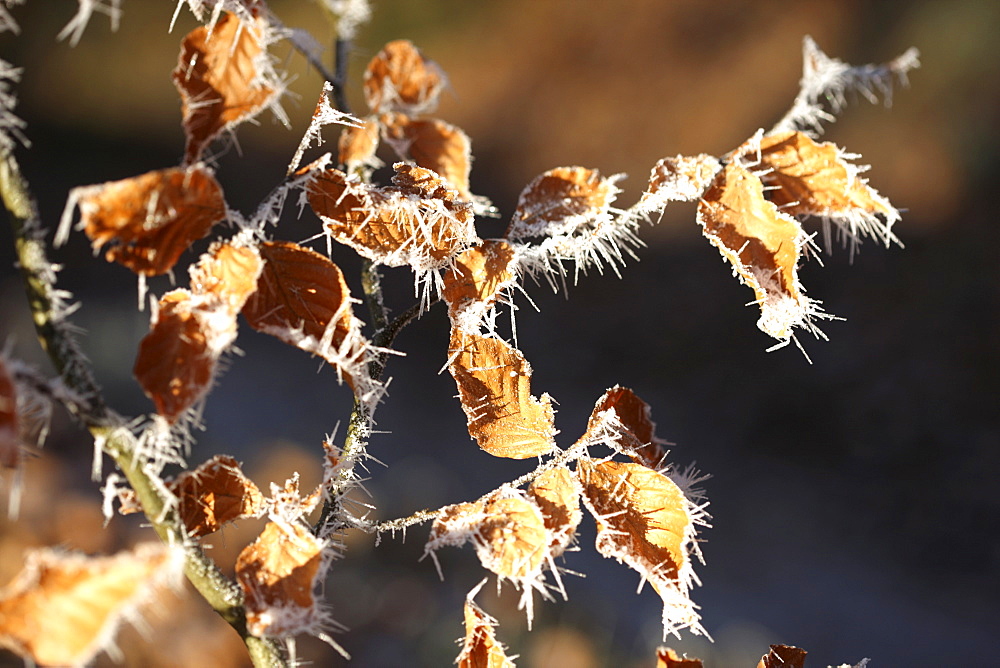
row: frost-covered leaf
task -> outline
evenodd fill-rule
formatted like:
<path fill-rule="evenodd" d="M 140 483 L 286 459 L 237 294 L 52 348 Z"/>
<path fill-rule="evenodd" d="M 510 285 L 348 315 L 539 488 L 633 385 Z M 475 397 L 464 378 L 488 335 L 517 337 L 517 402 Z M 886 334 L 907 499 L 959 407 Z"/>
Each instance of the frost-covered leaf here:
<path fill-rule="evenodd" d="M 211 386 L 218 359 L 236 338 L 237 328 L 235 316 L 218 297 L 193 294 L 185 289 L 176 289 L 163 296 L 153 314 L 150 332 L 142 339 L 134 367 L 134 374 L 146 394 L 153 400 L 159 414 L 172 423 L 206 394 Z"/>
<path fill-rule="evenodd" d="M 367 104 L 373 112 L 396 111 L 412 114 L 430 112 L 437 106 L 439 95 L 447 83 L 444 73 L 438 65 L 425 57 L 420 50 L 407 40 L 397 40 L 388 43 L 369 63 L 364 73 L 364 91 Z"/>
<path fill-rule="evenodd" d="M 462 332 L 453 328 L 451 340 L 449 369 L 458 386 L 460 400 L 467 417 L 469 432 L 483 450 L 495 456 L 522 459 L 545 454 L 555 447 L 554 415 L 549 396 L 544 393 L 539 400 L 530 394 L 531 366 L 519 351 L 500 339 Z"/>
<path fill-rule="evenodd" d="M 17 391 L 13 379 L 9 373 L 5 361 L 0 357 L 0 469 L 5 468 L 13 469 L 18 467 L 22 457 L 20 435 L 20 421 L 17 408 Z"/>
<path fill-rule="evenodd" d="M 754 290 L 761 314 L 757 324 L 762 331 L 777 339 L 788 342 L 796 326 L 815 332 L 811 319 L 820 315 L 819 307 L 804 295 L 798 276 L 798 265 L 801 249 L 808 239 L 797 220 L 779 210 L 765 195 L 764 186 L 759 177 L 737 159 L 727 165 L 718 175 L 699 203 L 697 217 L 704 234 L 731 264 L 742 281 Z"/>
<path fill-rule="evenodd" d="M 560 556 L 573 541 L 576 535 L 576 530 L 582 518 L 582 512 L 580 506 L 581 486 L 578 480 L 566 466 L 559 466 L 544 472 L 533 481 L 527 490 L 528 495 L 541 510 L 545 527 L 549 535 L 549 552 L 552 557 Z"/>
<path fill-rule="evenodd" d="M 257 539 L 240 553 L 236 563 L 236 578 L 245 595 L 248 630 L 255 635 L 290 636 L 315 630 L 322 622 L 323 614 L 314 593 L 323 576 L 323 543 L 302 525 L 271 521 L 267 524 Z"/>
<path fill-rule="evenodd" d="M 341 132 L 338 142 L 338 161 L 347 167 L 348 171 L 353 171 L 360 168 L 375 168 L 381 166 L 381 162 L 377 159 L 376 154 L 379 144 L 379 123 L 374 117 L 366 119 L 361 127 L 353 126 L 345 127 Z"/>
<path fill-rule="evenodd" d="M 763 656 L 758 664 L 757 668 L 804 668 L 804 663 L 807 652 L 797 647 L 784 645 L 770 645 L 770 650 L 767 655 Z"/>
<path fill-rule="evenodd" d="M 845 244 L 849 238 L 853 248 L 863 236 L 873 237 L 888 245 L 897 240 L 891 231 L 892 224 L 899 219 L 899 212 L 859 175 L 866 168 L 850 163 L 851 156 L 831 142 L 818 143 L 803 132 L 785 132 L 763 137 L 760 144 L 760 177 L 765 186 L 774 187 L 766 195 L 783 213 L 794 216 L 818 216 L 826 223 L 827 247 L 830 247 L 829 222 L 835 223 L 843 235 Z"/>
<path fill-rule="evenodd" d="M 666 647 L 659 647 L 657 650 L 657 668 L 703 668 L 703 662 L 698 659 L 679 656 L 672 648 Z"/>
<path fill-rule="evenodd" d="M 194 470 L 182 472 L 176 479 L 165 481 L 165 486 L 177 499 L 178 513 L 190 536 L 199 537 L 214 533 L 228 523 L 236 520 L 260 515 L 265 507 L 263 496 L 255 484 L 243 475 L 238 462 L 228 455 L 217 455 Z M 119 490 L 122 514 L 140 512 L 141 508 L 131 489 Z"/>
<path fill-rule="evenodd" d="M 76 188 L 71 192 L 57 238 L 57 244 L 63 242 L 68 234 L 73 207 L 78 205 L 81 216 L 80 226 L 91 240 L 95 250 L 107 244 L 112 244 L 105 253 L 107 260 L 119 262 L 138 274 L 156 275 L 168 272 L 191 244 L 207 235 L 212 226 L 226 217 L 226 207 L 221 188 L 210 171 L 200 163 L 186 168 L 169 168 L 118 181 Z"/>
<path fill-rule="evenodd" d="M 264 265 L 256 245 L 240 244 L 229 242 L 214 242 L 208 251 L 190 271 L 190 285 L 193 292 L 197 294 L 218 296 L 234 314 L 239 312 L 253 292 L 257 289 L 257 281 Z"/>
<path fill-rule="evenodd" d="M 695 539 L 696 512 L 677 484 L 664 474 L 640 464 L 593 460 L 582 458 L 578 461 L 577 472 L 584 489 L 584 504 L 595 518 L 597 525 L 596 549 L 604 556 L 626 563 L 650 583 L 662 599 L 664 632 L 676 634 L 680 629 L 689 628 L 696 633 L 703 633 L 695 607 L 688 592 L 695 581 L 690 555 Z"/>
<path fill-rule="evenodd" d="M 293 523 L 304 518 L 311 513 L 317 506 L 322 497 L 323 490 L 322 486 L 317 486 L 309 495 L 303 497 L 300 491 L 299 476 L 297 472 L 287 480 L 283 488 L 272 482 L 270 487 L 271 495 L 269 502 L 269 515 L 273 520 L 288 523 Z"/>
<path fill-rule="evenodd" d="M 694 201 L 700 198 L 722 166 L 718 159 L 709 155 L 701 154 L 696 156 L 676 156 L 659 160 L 651 171 L 648 185 L 636 207 L 637 214 L 647 215 L 661 211 L 670 201 Z"/>
<path fill-rule="evenodd" d="M 387 266 L 410 265 L 417 273 L 447 266 L 451 258 L 479 241 L 475 232 L 471 205 L 461 200 L 461 195 L 432 171 L 403 163 L 394 165 L 393 185 L 381 188 L 367 185 L 337 170 L 315 171 L 306 188 L 308 200 L 315 213 L 323 220 L 326 232 L 337 241 L 350 246 L 363 256 Z"/>
<path fill-rule="evenodd" d="M 662 446 L 666 442 L 655 435 L 655 424 L 651 419 L 650 407 L 631 390 L 620 386 L 615 386 L 607 391 L 596 403 L 589 421 L 587 431 L 583 438 L 591 442 L 604 443 L 616 451 L 628 456 L 636 462 L 655 469 L 662 465 L 665 452 Z"/>
<path fill-rule="evenodd" d="M 45 549 L 28 552 L 21 572 L 0 591 L 0 646 L 8 648 L 27 660 L 48 666 L 78 666 L 90 663 L 101 650 L 114 650 L 114 637 L 123 621 L 137 621 L 139 607 L 150 602 L 159 589 L 178 586 L 183 562 L 182 552 L 159 544 L 143 544 L 132 550 L 108 557 L 89 557 Z"/>
<path fill-rule="evenodd" d="M 473 197 L 469 190 L 469 177 L 472 160 L 470 139 L 460 128 L 437 119 L 416 119 L 403 114 L 383 114 L 380 119 L 386 140 L 402 159 L 407 159 L 438 174 L 459 191 L 465 200 L 471 201 Z"/>
<path fill-rule="evenodd" d="M 183 123 L 187 139 L 184 162 L 191 163 L 199 159 L 206 147 L 221 133 L 253 117 L 266 107 L 275 103 L 283 88 L 269 61 L 266 48 L 271 38 L 267 21 L 262 18 L 241 17 L 225 12 L 211 27 L 203 26 L 192 31 L 183 40 L 177 67 L 172 75 L 182 99 Z"/>
<path fill-rule="evenodd" d="M 517 279 L 517 262 L 514 247 L 505 240 L 485 240 L 481 245 L 472 247 L 456 256 L 454 263 L 444 274 L 442 295 L 448 305 L 452 326 L 465 332 L 475 333 L 493 307 L 499 295 L 505 290 L 513 286 Z"/>
<path fill-rule="evenodd" d="M 340 268 L 325 256 L 290 242 L 277 241 L 260 244 L 259 251 L 265 265 L 257 281 L 256 290 L 247 301 L 242 311 L 251 327 L 313 354 L 321 356 L 335 366 L 352 388 L 359 375 L 366 373 L 363 367 L 368 347 L 360 331 L 360 322 L 354 317 L 349 289 Z"/>
<path fill-rule="evenodd" d="M 548 171 L 537 177 L 521 192 L 516 210 L 505 236 L 511 240 L 533 237 L 565 235 L 585 225 L 590 225 L 608 218 L 611 205 L 620 191 L 615 184 L 621 177 L 603 178 L 598 171 L 581 167 L 560 167 Z"/>
<path fill-rule="evenodd" d="M 505 653 L 504 648 L 497 639 L 495 634 L 496 620 L 484 612 L 472 599 L 472 594 L 467 598 L 464 606 L 465 634 L 462 644 L 462 650 L 455 663 L 461 668 L 513 668 L 515 664 Z"/>

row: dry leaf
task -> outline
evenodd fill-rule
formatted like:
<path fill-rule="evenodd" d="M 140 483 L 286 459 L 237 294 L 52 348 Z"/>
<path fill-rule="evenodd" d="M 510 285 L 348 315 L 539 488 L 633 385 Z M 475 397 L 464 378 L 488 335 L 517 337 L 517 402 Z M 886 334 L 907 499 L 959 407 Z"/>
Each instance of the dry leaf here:
<path fill-rule="evenodd" d="M 475 333 L 502 291 L 513 285 L 517 279 L 517 267 L 515 249 L 504 240 L 485 240 L 482 244 L 469 249 L 456 256 L 453 266 L 446 271 L 443 277 L 444 288 L 442 294 L 449 307 L 449 316 L 454 327 L 466 332 Z"/>
<path fill-rule="evenodd" d="M 804 668 L 804 663 L 807 652 L 799 648 L 785 645 L 770 645 L 770 650 L 768 654 L 762 657 L 756 668 Z"/>
<path fill-rule="evenodd" d="M 471 200 L 472 196 L 469 190 L 469 177 L 472 160 L 470 139 L 462 130 L 455 126 L 436 119 L 414 119 L 399 113 L 383 115 L 380 119 L 386 140 L 403 160 L 408 159 L 420 166 L 434 171 L 456 188 L 465 200 Z"/>
<path fill-rule="evenodd" d="M 201 164 L 183 168 L 169 168 L 118 181 L 77 188 L 72 191 L 57 238 L 61 242 L 66 237 L 74 204 L 79 206 L 81 217 L 80 225 L 91 240 L 95 250 L 109 243 L 113 244 L 106 252 L 106 260 L 119 262 L 138 274 L 157 275 L 170 271 L 181 255 L 193 242 L 206 236 L 214 224 L 226 218 L 226 207 L 221 188 L 210 171 Z"/>
<path fill-rule="evenodd" d="M 246 245 L 235 245 L 229 242 L 215 242 L 190 271 L 191 278 L 190 285 L 193 293 L 202 295 L 213 294 L 222 299 L 234 314 L 241 310 L 249 297 L 256 291 L 258 278 L 263 267 L 263 262 L 256 246 Z"/>
<path fill-rule="evenodd" d="M 133 372 L 145 392 L 154 401 L 158 413 L 172 423 L 207 393 L 210 388 L 218 359 L 236 338 L 236 317 L 221 300 L 211 295 L 194 295 L 186 289 L 176 289 L 163 296 L 153 314 L 151 330 L 141 341 Z"/>
<path fill-rule="evenodd" d="M 181 572 L 182 557 L 180 552 L 159 544 L 146 544 L 110 557 L 87 557 L 46 549 L 29 552 L 20 573 L 0 593 L 0 646 L 8 648 L 27 660 L 44 665 L 70 666 L 87 664 L 101 651 L 113 646 L 114 636 L 123 620 L 137 620 L 137 608 L 151 600 L 155 591 L 165 586 L 176 586 Z"/>
<path fill-rule="evenodd" d="M 698 659 L 678 656 L 676 652 L 671 648 L 667 647 L 659 647 L 657 650 L 657 668 L 703 668 L 703 662 Z"/>
<path fill-rule="evenodd" d="M 549 554 L 553 557 L 560 556 L 573 541 L 576 535 L 576 530 L 582 518 L 580 506 L 581 484 L 566 466 L 559 466 L 546 471 L 537 477 L 528 488 L 527 493 L 541 511 L 545 528 L 549 535 Z"/>
<path fill-rule="evenodd" d="M 651 419 L 649 406 L 629 389 L 616 386 L 607 391 L 596 403 L 589 421 L 587 431 L 583 438 L 595 442 L 602 442 L 617 451 L 630 457 L 636 462 L 655 469 L 661 467 L 666 453 L 662 447 L 665 442 L 655 436 L 655 424 Z"/>
<path fill-rule="evenodd" d="M 361 167 L 378 167 L 381 163 L 376 157 L 376 153 L 379 143 L 379 121 L 374 117 L 365 120 L 363 127 L 348 126 L 343 128 L 339 137 L 338 144 L 339 154 L 338 159 L 341 164 L 347 166 L 348 170 L 352 171 Z"/>
<path fill-rule="evenodd" d="M 769 171 L 761 172 L 761 180 L 766 186 L 778 188 L 768 191 L 768 198 L 778 206 L 782 212 L 794 216 L 817 216 L 837 223 L 849 238 L 856 242 L 863 235 L 878 237 L 888 246 L 892 241 L 898 241 L 889 229 L 899 217 L 899 212 L 858 174 L 864 169 L 849 162 L 852 157 L 831 142 L 818 143 L 803 132 L 784 132 L 762 138 L 760 146 L 760 167 Z M 884 224 L 879 220 L 878 215 L 885 219 Z"/>
<path fill-rule="evenodd" d="M 694 542 L 695 528 L 689 504 L 680 488 L 665 475 L 641 464 L 606 461 L 595 462 L 586 457 L 578 460 L 577 472 L 584 489 L 584 503 L 597 522 L 596 548 L 603 555 L 627 564 L 651 584 L 664 602 L 663 620 L 665 632 L 675 633 L 682 628 L 691 628 L 695 633 L 702 632 L 694 605 L 687 594 L 695 578 L 690 561 L 689 546 Z"/>
<path fill-rule="evenodd" d="M 242 312 L 251 327 L 325 359 L 333 364 L 353 388 L 356 375 L 366 372 L 363 367 L 367 345 L 360 333 L 360 323 L 354 318 L 349 289 L 340 268 L 325 256 L 290 242 L 277 241 L 262 243 L 258 250 L 265 263 L 257 281 L 256 290 L 247 301 Z"/>
<path fill-rule="evenodd" d="M 636 207 L 639 212 L 645 214 L 660 211 L 671 201 L 694 201 L 700 198 L 722 166 L 718 159 L 709 155 L 701 154 L 696 156 L 678 156 L 662 159 L 652 168 L 647 188 Z"/>
<path fill-rule="evenodd" d="M 805 297 L 798 279 L 797 268 L 801 248 L 807 237 L 796 220 L 781 211 L 765 197 L 763 184 L 758 176 L 737 162 L 732 162 L 721 171 L 699 203 L 697 217 L 704 234 L 733 266 L 743 282 L 753 288 L 761 311 L 757 327 L 774 338 L 788 341 L 795 326 L 810 328 L 810 318 L 817 315 L 817 307 Z"/>
<path fill-rule="evenodd" d="M 396 111 L 414 114 L 432 111 L 436 106 L 440 94 L 447 82 L 444 73 L 436 63 L 424 57 L 420 50 L 407 40 L 397 40 L 388 43 L 369 63 L 364 73 L 364 91 L 367 104 L 373 112 Z"/>
<path fill-rule="evenodd" d="M 445 267 L 455 255 L 480 241 L 475 232 L 471 204 L 462 201 L 459 193 L 432 171 L 398 162 L 392 186 L 381 188 L 366 185 L 337 170 L 316 171 L 307 186 L 308 200 L 315 213 L 323 220 L 326 232 L 337 241 L 350 246 L 363 256 L 387 266 L 411 265 L 417 272 Z"/>
<path fill-rule="evenodd" d="M 267 524 L 258 538 L 241 552 L 236 563 L 236 578 L 244 593 L 247 616 L 247 628 L 253 635 L 290 636 L 315 627 L 320 615 L 314 593 L 322 574 L 322 543 L 303 525 L 272 521 Z"/>
<path fill-rule="evenodd" d="M 21 460 L 20 422 L 17 409 L 17 393 L 15 384 L 7 369 L 6 363 L 0 357 L 0 468 L 17 468 Z"/>
<path fill-rule="evenodd" d="M 228 455 L 217 455 L 192 471 L 185 471 L 174 480 L 165 482 L 166 488 L 177 497 L 178 514 L 191 537 L 200 537 L 213 533 L 229 522 L 261 514 L 265 507 L 264 498 L 255 484 L 244 476 L 237 461 Z M 142 511 L 131 489 L 119 490 L 118 497 L 122 504 L 120 510 L 123 515 Z"/>
<path fill-rule="evenodd" d="M 499 339 L 452 330 L 449 370 L 457 382 L 460 400 L 467 417 L 469 432 L 483 450 L 495 456 L 522 459 L 541 455 L 551 451 L 555 446 L 554 415 L 549 396 L 544 393 L 539 400 L 531 395 L 530 387 L 531 367 L 520 351 Z"/>
<path fill-rule="evenodd" d="M 504 649 L 495 636 L 496 620 L 485 613 L 472 599 L 471 595 L 466 600 L 464 608 L 465 628 L 465 636 L 463 640 L 462 650 L 456 661 L 459 668 L 513 668 L 514 662 L 506 656 Z"/>
<path fill-rule="evenodd" d="M 598 171 L 580 167 L 561 167 L 550 170 L 535 178 L 521 193 L 516 211 L 505 235 L 510 241 L 529 237 L 567 235 L 581 226 L 607 217 L 611 205 L 620 191 L 614 184 L 621 177 L 603 178 Z"/>
<path fill-rule="evenodd" d="M 273 519 L 280 520 L 290 524 L 302 519 L 314 511 L 322 497 L 322 485 L 318 486 L 307 496 L 303 497 L 300 492 L 299 479 L 299 473 L 294 473 L 292 477 L 287 480 L 283 488 L 274 483 L 270 485 L 271 494 L 269 516 Z"/>
<path fill-rule="evenodd" d="M 210 27 L 199 27 L 187 35 L 182 43 L 178 64 L 172 77 L 182 99 L 183 123 L 187 140 L 184 163 L 189 164 L 197 161 L 207 146 L 222 132 L 250 119 L 276 100 L 281 91 L 266 52 L 268 25 L 264 18 L 243 21 L 234 14 L 225 13 Z"/>

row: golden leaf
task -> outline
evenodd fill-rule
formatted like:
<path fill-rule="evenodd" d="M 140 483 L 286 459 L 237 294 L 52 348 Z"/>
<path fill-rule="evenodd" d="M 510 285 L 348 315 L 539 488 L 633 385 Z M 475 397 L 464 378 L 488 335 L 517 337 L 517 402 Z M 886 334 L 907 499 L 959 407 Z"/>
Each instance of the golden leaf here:
<path fill-rule="evenodd" d="M 687 593 L 694 578 L 687 547 L 694 541 L 694 525 L 688 502 L 680 488 L 667 476 L 643 465 L 629 462 L 603 461 L 595 462 L 587 457 L 578 460 L 577 472 L 584 491 L 583 501 L 597 522 L 596 548 L 604 556 L 626 563 L 651 584 L 664 602 L 663 622 L 668 632 L 688 627 L 700 632 L 699 618 Z"/>
<path fill-rule="evenodd" d="M 214 294 L 224 301 L 234 314 L 240 311 L 249 297 L 257 288 L 257 280 L 264 264 L 255 246 L 238 246 L 228 242 L 215 242 L 192 270 L 190 283 L 191 289 L 195 294 Z"/>
<path fill-rule="evenodd" d="M 526 492 L 541 511 L 545 528 L 549 536 L 549 552 L 552 557 L 560 556 L 572 542 L 576 535 L 576 530 L 582 518 L 580 503 L 581 487 L 579 482 L 569 469 L 564 466 L 559 466 L 544 472 L 533 481 Z"/>
<path fill-rule="evenodd" d="M 388 142 L 403 159 L 410 159 L 419 166 L 429 169 L 440 175 L 461 193 L 463 199 L 471 200 L 472 196 L 469 190 L 469 175 L 471 168 L 471 142 L 467 135 L 458 127 L 436 119 L 416 119 L 399 113 L 383 115 L 380 120 Z"/>
<path fill-rule="evenodd" d="M 657 668 L 703 668 L 703 662 L 698 659 L 678 656 L 676 652 L 671 648 L 667 647 L 659 647 L 657 650 Z"/>
<path fill-rule="evenodd" d="M 727 165 L 718 175 L 699 203 L 697 217 L 704 234 L 733 266 L 743 282 L 752 287 L 761 310 L 758 327 L 767 334 L 786 341 L 791 337 L 793 326 L 809 326 L 809 320 L 816 308 L 802 293 L 797 274 L 797 267 L 801 247 L 807 238 L 797 220 L 778 210 L 774 203 L 765 198 L 763 185 L 758 175 L 734 161 Z"/>
<path fill-rule="evenodd" d="M 436 105 L 440 94 L 447 82 L 443 72 L 436 63 L 424 57 L 421 51 L 407 40 L 397 40 L 388 43 L 369 63 L 364 74 L 364 90 L 366 102 L 373 112 L 398 111 L 409 113 L 421 113 L 431 111 Z"/>
<path fill-rule="evenodd" d="M 181 565 L 175 552 L 161 544 L 144 544 L 129 552 L 122 552 L 112 557 L 87 557 L 45 549 L 29 552 L 21 572 L 0 591 L 0 645 L 37 664 L 63 666 L 88 664 L 101 650 L 108 648 L 121 621 L 135 619 L 137 607 L 150 600 L 154 591 L 177 580 Z"/>
<path fill-rule="evenodd" d="M 449 316 L 454 326 L 464 331 L 475 332 L 483 318 L 495 302 L 501 291 L 514 284 L 516 277 L 516 259 L 513 247 L 504 240 L 488 240 L 457 255 L 453 265 L 443 275 L 443 297 L 449 306 Z"/>
<path fill-rule="evenodd" d="M 275 99 L 280 91 L 266 80 L 274 78 L 267 64 L 264 37 L 268 28 L 265 18 L 257 18 L 246 24 L 232 13 L 223 13 L 211 28 L 203 26 L 192 31 L 183 39 L 177 67 L 171 75 L 182 99 L 183 123 L 187 140 L 184 163 L 189 164 L 198 160 L 205 148 L 222 132 L 251 118 Z"/>
<path fill-rule="evenodd" d="M 699 199 L 711 183 L 722 165 L 717 158 L 704 154 L 696 156 L 678 156 L 660 159 L 652 169 L 648 185 L 639 206 L 645 210 L 660 209 L 670 201 L 693 201 Z"/>
<path fill-rule="evenodd" d="M 138 274 L 156 275 L 168 272 L 176 263 L 180 256 L 193 242 L 206 236 L 214 224 L 226 218 L 226 207 L 221 188 L 210 171 L 200 164 L 185 168 L 169 168 L 118 181 L 73 189 L 69 200 L 78 204 L 81 215 L 81 226 L 96 249 L 109 243 L 113 244 L 105 254 L 107 260 L 119 262 Z M 61 228 L 59 235 L 66 236 Z"/>
<path fill-rule="evenodd" d="M 417 271 L 445 267 L 452 257 L 479 241 L 475 233 L 471 204 L 462 201 L 459 193 L 431 170 L 398 162 L 392 186 L 377 188 L 350 179 L 342 172 L 335 170 L 316 172 L 307 186 L 308 200 L 315 213 L 324 221 L 324 228 L 335 240 L 350 246 L 363 256 L 388 266 L 410 265 Z"/>
<path fill-rule="evenodd" d="M 17 409 L 17 393 L 15 384 L 8 371 L 6 363 L 0 357 L 0 468 L 17 468 L 21 460 L 20 422 Z"/>
<path fill-rule="evenodd" d="M 380 163 L 375 156 L 379 143 L 379 121 L 375 118 L 369 118 L 364 121 L 363 127 L 347 126 L 342 129 L 338 142 L 338 159 L 341 164 L 347 166 L 350 171 L 358 166 L 376 166 Z"/>
<path fill-rule="evenodd" d="M 154 315 L 150 332 L 142 339 L 134 367 L 134 374 L 145 392 L 154 401 L 158 413 L 172 423 L 210 390 L 217 359 L 236 337 L 236 316 L 218 299 L 195 295 L 185 289 L 176 289 L 162 296 Z"/>
<path fill-rule="evenodd" d="M 603 178 L 598 171 L 580 167 L 560 167 L 548 171 L 537 177 L 521 192 L 516 210 L 505 236 L 512 240 L 535 236 L 550 236 L 572 232 L 576 228 L 606 215 L 619 190 L 615 185 L 616 178 Z"/>
<path fill-rule="evenodd" d="M 587 432 L 582 438 L 606 442 L 609 446 L 631 458 L 636 462 L 652 468 L 661 467 L 665 452 L 662 447 L 663 441 L 655 436 L 655 424 L 651 419 L 649 405 L 627 388 L 616 386 L 607 391 L 596 403 L 589 421 Z"/>
<path fill-rule="evenodd" d="M 275 636 L 292 635 L 311 626 L 317 614 L 317 602 L 313 592 L 316 587 L 322 560 L 322 543 L 305 526 L 273 521 L 267 524 L 256 541 L 242 550 L 236 562 L 236 578 L 245 595 L 248 628 L 252 634 Z"/>
<path fill-rule="evenodd" d="M 530 389 L 531 368 L 519 350 L 498 339 L 452 330 L 449 370 L 457 382 L 460 400 L 467 417 L 469 432 L 483 450 L 495 456 L 522 459 L 545 454 L 554 448 L 555 427 L 553 410 L 547 393 L 538 399 L 532 396 Z"/>
<path fill-rule="evenodd" d="M 757 668 L 804 668 L 804 663 L 807 652 L 797 647 L 784 645 L 770 645 L 770 650 L 767 655 L 763 656 L 758 664 Z"/>
<path fill-rule="evenodd" d="M 262 243 L 258 250 L 264 263 L 254 292 L 243 307 L 242 312 L 252 328 L 276 337 L 285 342 L 330 361 L 353 387 L 353 376 L 358 373 L 357 365 L 362 362 L 366 344 L 361 336 L 358 322 L 353 315 L 349 289 L 340 268 L 325 256 L 290 242 L 276 241 Z"/>
<path fill-rule="evenodd" d="M 465 628 L 462 650 L 456 661 L 459 668 L 513 668 L 514 662 L 506 656 L 503 647 L 496 638 L 494 628 L 497 622 L 484 612 L 470 597 L 466 599 L 464 608 Z"/>

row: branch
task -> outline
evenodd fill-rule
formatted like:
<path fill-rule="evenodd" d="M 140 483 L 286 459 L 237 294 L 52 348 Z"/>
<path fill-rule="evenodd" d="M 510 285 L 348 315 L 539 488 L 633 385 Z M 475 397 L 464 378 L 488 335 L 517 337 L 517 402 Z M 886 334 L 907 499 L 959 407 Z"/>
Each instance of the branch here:
<path fill-rule="evenodd" d="M 40 343 L 49 356 L 65 385 L 80 401 L 69 407 L 77 416 L 106 454 L 113 459 L 134 490 L 153 529 L 165 543 L 183 545 L 185 552 L 185 574 L 209 605 L 240 634 L 255 666 L 287 666 L 276 641 L 252 636 L 247 630 L 242 591 L 235 582 L 228 578 L 198 545 L 185 540 L 185 528 L 177 513 L 137 456 L 135 437 L 121 425 L 127 423 L 107 407 L 85 357 L 80 352 L 72 326 L 66 318 L 72 310 L 68 303 L 69 294 L 55 288 L 56 266 L 49 262 L 37 207 L 13 155 L 8 153 L 0 162 L 0 194 L 9 213 L 19 266 L 25 283 L 29 304 Z"/>

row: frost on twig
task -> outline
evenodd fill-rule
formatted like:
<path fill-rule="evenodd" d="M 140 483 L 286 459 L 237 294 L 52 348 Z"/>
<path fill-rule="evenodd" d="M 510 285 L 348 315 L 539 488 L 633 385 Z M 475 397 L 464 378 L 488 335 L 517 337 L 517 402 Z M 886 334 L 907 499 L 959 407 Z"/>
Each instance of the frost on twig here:
<path fill-rule="evenodd" d="M 853 66 L 826 55 L 810 36 L 806 36 L 803 41 L 803 75 L 800 81 L 800 90 L 790 109 L 768 134 L 789 131 L 802 131 L 813 136 L 823 133 L 822 123 L 835 121 L 835 116 L 847 103 L 847 94 L 853 92 L 861 95 L 870 102 L 875 103 L 881 98 L 886 106 L 891 105 L 893 84 L 896 80 L 907 86 L 907 73 L 919 66 L 919 51 L 912 47 L 892 61 L 879 65 L 868 64 L 860 66 Z M 832 113 L 827 112 L 824 108 L 824 103 L 829 105 Z"/>
<path fill-rule="evenodd" d="M 320 145 L 322 144 L 321 129 L 324 125 L 336 124 L 354 128 L 364 128 L 363 122 L 351 115 L 334 108 L 330 103 L 329 97 L 333 89 L 333 84 L 329 81 L 325 81 L 318 101 L 309 125 L 300 142 L 286 172 L 286 176 L 290 175 L 298 169 L 303 155 L 306 150 L 314 140 Z"/>
<path fill-rule="evenodd" d="M 112 31 L 117 31 L 122 13 L 122 0 L 78 0 L 78 8 L 76 13 L 56 37 L 60 40 L 68 38 L 71 46 L 76 46 L 83 34 L 94 12 L 108 15 Z"/>

